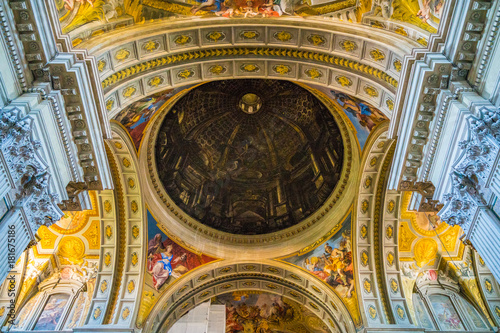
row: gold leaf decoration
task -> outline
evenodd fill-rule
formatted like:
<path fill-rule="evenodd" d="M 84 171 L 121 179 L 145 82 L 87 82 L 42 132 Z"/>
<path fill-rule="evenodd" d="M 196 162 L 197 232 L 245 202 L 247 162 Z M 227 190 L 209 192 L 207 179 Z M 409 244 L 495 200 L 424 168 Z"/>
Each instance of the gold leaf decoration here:
<path fill-rule="evenodd" d="M 431 260 L 435 259 L 438 250 L 438 246 L 435 240 L 428 238 L 418 240 L 414 247 L 414 254 L 416 263 L 419 267 L 423 267 L 428 264 Z"/>
<path fill-rule="evenodd" d="M 313 34 L 314 35 L 309 35 L 307 38 L 308 41 L 315 46 L 320 46 L 325 44 L 326 43 L 326 39 L 322 36 L 321 35 Z"/>
<path fill-rule="evenodd" d="M 348 52 L 352 52 L 356 50 L 358 46 L 357 45 L 355 42 L 348 40 L 342 40 L 339 44 L 340 47 L 344 50 Z"/>
<path fill-rule="evenodd" d="M 260 35 L 261 34 L 256 31 L 243 31 L 240 33 L 240 37 L 244 39 L 257 39 Z"/>
<path fill-rule="evenodd" d="M 125 49 L 121 49 L 115 53 L 115 58 L 120 61 L 121 61 L 125 60 L 129 58 L 131 53 L 130 52 L 129 50 Z"/>
<path fill-rule="evenodd" d="M 369 258 L 368 254 L 366 250 L 363 250 L 361 254 L 361 263 L 363 266 L 367 266 L 368 264 Z"/>
<path fill-rule="evenodd" d="M 122 319 L 125 320 L 127 319 L 130 314 L 130 311 L 128 307 L 124 308 L 124 309 L 122 313 Z"/>
<path fill-rule="evenodd" d="M 417 237 L 417 236 L 412 233 L 407 222 L 402 222 L 400 226 L 399 233 L 399 250 L 405 252 L 411 251 L 411 246 L 413 242 Z"/>
<path fill-rule="evenodd" d="M 319 70 L 315 68 L 310 68 L 312 69 L 305 70 L 305 73 L 309 78 L 314 79 L 318 79 L 322 77 L 323 75 L 323 73 Z"/>
<path fill-rule="evenodd" d="M 131 165 L 131 163 L 129 159 L 125 157 L 122 160 L 123 165 L 127 168 L 129 168 Z"/>
<path fill-rule="evenodd" d="M 363 186 L 366 190 L 367 189 L 371 186 L 372 182 L 372 177 L 368 176 L 367 177 L 364 182 Z"/>
<path fill-rule="evenodd" d="M 221 40 L 224 40 L 226 36 L 225 35 L 223 32 L 217 31 L 212 31 L 206 35 L 207 40 L 214 42 L 217 42 Z"/>
<path fill-rule="evenodd" d="M 101 72 L 105 69 L 107 64 L 105 60 L 102 59 L 98 61 L 97 66 L 99 72 Z"/>
<path fill-rule="evenodd" d="M 428 42 L 425 38 L 421 37 L 417 39 L 417 43 L 421 44 L 422 46 L 426 47 L 428 46 Z"/>
<path fill-rule="evenodd" d="M 374 306 L 372 305 L 371 304 L 368 308 L 368 311 L 369 315 L 372 319 L 376 319 L 377 315 L 377 312 Z"/>
<path fill-rule="evenodd" d="M 110 99 L 106 101 L 106 109 L 109 111 L 111 111 L 113 107 L 115 102 L 114 99 Z"/>
<path fill-rule="evenodd" d="M 397 293 L 399 289 L 398 285 L 395 279 L 391 279 L 390 282 L 390 287 L 393 293 Z"/>
<path fill-rule="evenodd" d="M 364 215 L 368 210 L 369 206 L 369 204 L 368 200 L 363 200 L 361 204 L 361 211 Z"/>
<path fill-rule="evenodd" d="M 242 71 L 249 72 L 258 72 L 260 69 L 257 65 L 253 64 L 244 64 L 240 67 Z"/>
<path fill-rule="evenodd" d="M 273 35 L 273 37 L 277 40 L 284 42 L 287 42 L 293 38 L 292 34 L 286 31 L 282 31 L 278 32 L 275 32 Z"/>
<path fill-rule="evenodd" d="M 390 224 L 388 227 L 387 225 L 386 232 L 386 236 L 388 239 L 392 239 L 393 235 L 393 228 Z"/>
<path fill-rule="evenodd" d="M 110 213 L 112 209 L 112 206 L 110 201 L 109 200 L 105 200 L 104 203 L 104 209 L 106 213 Z"/>
<path fill-rule="evenodd" d="M 272 267 L 267 267 L 267 270 L 273 273 L 278 273 L 281 271 L 277 269 L 278 268 Z"/>
<path fill-rule="evenodd" d="M 117 149 L 121 149 L 122 148 L 122 144 L 119 142 L 115 142 L 114 144 Z"/>
<path fill-rule="evenodd" d="M 360 230 L 360 235 L 362 239 L 366 239 L 367 235 L 368 229 L 366 225 L 362 225 L 361 229 Z"/>
<path fill-rule="evenodd" d="M 122 95 L 126 98 L 128 98 L 132 96 L 136 93 L 136 87 L 134 86 L 129 86 L 122 91 Z"/>
<path fill-rule="evenodd" d="M 135 184 L 135 180 L 132 178 L 128 178 L 128 185 L 130 189 L 134 189 L 136 186 Z"/>
<path fill-rule="evenodd" d="M 365 93 L 372 97 L 378 97 L 379 95 L 378 90 L 371 86 L 365 86 L 364 89 Z"/>
<path fill-rule="evenodd" d="M 100 224 L 98 220 L 93 220 L 88 228 L 82 235 L 88 241 L 89 247 L 90 250 L 99 249 L 100 247 Z"/>
<path fill-rule="evenodd" d="M 394 262 L 394 254 L 391 252 L 390 251 L 387 255 L 387 261 L 389 265 L 389 266 L 393 266 Z"/>
<path fill-rule="evenodd" d="M 111 256 L 109 252 L 106 252 L 104 258 L 104 263 L 107 267 L 108 266 L 111 264 Z"/>
<path fill-rule="evenodd" d="M 394 101 L 390 99 L 386 99 L 386 104 L 389 110 L 393 111 L 394 109 Z"/>
<path fill-rule="evenodd" d="M 219 272 L 222 273 L 226 273 L 231 271 L 233 269 L 230 267 L 226 267 L 222 268 Z"/>
<path fill-rule="evenodd" d="M 372 290 L 371 281 L 367 279 L 365 279 L 363 283 L 363 287 L 366 293 L 370 294 Z"/>
<path fill-rule="evenodd" d="M 400 319 L 404 319 L 405 317 L 405 313 L 403 309 L 400 305 L 397 305 L 396 307 L 396 311 Z"/>
<path fill-rule="evenodd" d="M 403 36 L 408 36 L 408 35 L 407 31 L 403 28 L 404 27 L 398 26 L 394 31 L 399 34 Z"/>
<path fill-rule="evenodd" d="M 154 40 L 151 40 L 143 44 L 143 48 L 146 52 L 150 53 L 153 52 L 159 48 L 160 44 L 160 43 Z"/>
<path fill-rule="evenodd" d="M 111 239 L 112 235 L 112 229 L 110 225 L 107 225 L 105 229 L 105 234 L 108 240 Z"/>
<path fill-rule="evenodd" d="M 489 294 L 492 294 L 493 292 L 493 287 L 491 281 L 489 279 L 485 279 L 484 281 L 484 285 L 486 290 Z"/>
<path fill-rule="evenodd" d="M 132 235 L 134 239 L 138 239 L 137 238 L 139 235 L 140 231 L 138 226 L 136 225 L 135 224 L 132 228 Z"/>
<path fill-rule="evenodd" d="M 394 212 L 395 206 L 395 202 L 394 200 L 390 200 L 388 203 L 387 208 L 387 212 L 392 214 Z"/>
<path fill-rule="evenodd" d="M 157 76 L 150 78 L 148 81 L 148 86 L 153 87 L 157 87 L 163 84 L 165 80 L 164 79 L 162 76 Z"/>
<path fill-rule="evenodd" d="M 272 67 L 272 68 L 274 72 L 281 75 L 285 75 L 291 72 L 291 67 L 287 65 L 281 64 L 280 65 L 276 65 Z"/>
<path fill-rule="evenodd" d="M 479 261 L 480 265 L 484 267 L 485 265 L 485 263 L 481 256 L 478 256 Z"/>
<path fill-rule="evenodd" d="M 99 318 L 102 312 L 101 308 L 99 307 L 95 308 L 95 309 L 93 313 L 93 317 L 96 321 Z"/>
<path fill-rule="evenodd" d="M 188 35 L 179 35 L 174 39 L 174 43 L 178 45 L 184 45 L 191 42 L 192 41 L 192 37 Z"/>
<path fill-rule="evenodd" d="M 40 243 L 42 249 L 53 249 L 55 245 L 56 239 L 57 241 L 58 236 L 52 232 L 50 230 L 47 226 L 43 225 L 38 229 L 37 233 L 40 238 L 41 238 Z"/>
<path fill-rule="evenodd" d="M 397 72 L 400 72 L 402 68 L 402 64 L 400 60 L 396 59 L 393 63 L 394 67 Z"/>
<path fill-rule="evenodd" d="M 138 209 L 138 203 L 134 200 L 132 200 L 131 203 L 131 209 L 134 214 L 137 213 Z"/>
<path fill-rule="evenodd" d="M 127 289 L 129 293 L 132 293 L 135 289 L 135 283 L 132 279 L 128 284 Z"/>
<path fill-rule="evenodd" d="M 227 71 L 226 67 L 225 67 L 221 65 L 216 65 L 209 67 L 208 71 L 213 74 L 218 75 L 225 73 Z"/>
<path fill-rule="evenodd" d="M 133 252 L 131 256 L 131 262 L 133 266 L 136 266 L 137 265 L 139 260 L 138 256 L 136 252 Z"/>
<path fill-rule="evenodd" d="M 383 61 L 385 58 L 385 53 L 378 49 L 371 49 L 369 53 L 371 58 L 376 61 Z"/>
<path fill-rule="evenodd" d="M 106 280 L 104 280 L 101 282 L 100 289 L 101 293 L 103 293 L 107 290 L 108 284 Z"/>
<path fill-rule="evenodd" d="M 193 76 L 194 76 L 194 71 L 189 69 L 185 69 L 181 71 L 180 70 L 177 74 L 177 77 L 181 79 L 187 79 Z"/>
<path fill-rule="evenodd" d="M 348 87 L 352 86 L 353 83 L 352 80 L 345 76 L 336 76 L 335 79 L 337 83 L 344 87 Z"/>

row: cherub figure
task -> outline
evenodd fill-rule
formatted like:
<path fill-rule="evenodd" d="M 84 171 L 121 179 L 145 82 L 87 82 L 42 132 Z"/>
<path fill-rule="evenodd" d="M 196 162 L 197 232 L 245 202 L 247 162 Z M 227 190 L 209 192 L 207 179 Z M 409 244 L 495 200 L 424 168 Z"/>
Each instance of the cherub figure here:
<path fill-rule="evenodd" d="M 246 2 L 246 6 L 241 8 L 242 9 L 241 11 L 245 18 L 246 18 L 249 16 L 254 16 L 258 15 L 258 12 L 255 11 L 253 1 L 250 1 L 250 0 Z"/>

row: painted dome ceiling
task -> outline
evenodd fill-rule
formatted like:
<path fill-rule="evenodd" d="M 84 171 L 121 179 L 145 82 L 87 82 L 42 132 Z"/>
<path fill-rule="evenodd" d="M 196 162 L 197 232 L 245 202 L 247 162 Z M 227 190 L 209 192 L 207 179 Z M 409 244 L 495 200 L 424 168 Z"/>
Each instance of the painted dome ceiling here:
<path fill-rule="evenodd" d="M 343 146 L 340 131 L 330 112 L 307 90 L 290 82 L 271 80 L 228 80 L 208 83 L 193 89 L 175 104 L 164 119 L 156 140 L 156 164 L 160 179 L 172 200 L 189 215 L 208 226 L 224 232 L 247 235 L 270 233 L 293 226 L 317 210 L 331 194 L 340 177 L 343 160 Z"/>

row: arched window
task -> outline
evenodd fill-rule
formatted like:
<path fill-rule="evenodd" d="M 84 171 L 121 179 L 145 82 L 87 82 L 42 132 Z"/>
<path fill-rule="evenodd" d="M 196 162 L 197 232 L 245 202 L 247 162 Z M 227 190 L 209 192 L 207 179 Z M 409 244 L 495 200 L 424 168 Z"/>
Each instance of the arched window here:
<path fill-rule="evenodd" d="M 460 290 L 455 282 L 441 276 L 439 280 L 429 281 L 417 281 L 417 292 L 413 294 L 413 303 L 417 325 L 423 328 L 444 331 L 491 332 L 491 329 L 487 321 L 474 306 L 473 304 L 460 294 Z"/>
<path fill-rule="evenodd" d="M 80 325 L 82 314 L 87 299 L 86 296 L 85 284 L 81 281 L 74 279 L 61 279 L 59 272 L 39 284 L 39 292 L 35 294 L 20 310 L 10 331 L 54 331 L 69 330 Z"/>

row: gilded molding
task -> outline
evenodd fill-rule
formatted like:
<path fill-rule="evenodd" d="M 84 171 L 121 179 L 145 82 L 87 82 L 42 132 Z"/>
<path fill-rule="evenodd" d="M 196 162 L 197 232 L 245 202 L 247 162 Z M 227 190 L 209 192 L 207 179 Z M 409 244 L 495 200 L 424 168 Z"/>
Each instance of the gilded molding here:
<path fill-rule="evenodd" d="M 384 207 L 382 200 L 386 184 L 385 181 L 388 175 L 388 170 L 392 160 L 396 146 L 396 142 L 393 142 L 384 160 L 382 168 L 380 172 L 380 177 L 378 183 L 375 202 L 375 208 L 373 218 L 374 242 L 374 253 L 376 254 L 381 253 L 380 246 L 382 242 L 381 237 L 384 237 L 384 230 L 381 234 L 380 227 L 381 211 Z M 381 266 L 381 261 L 384 259 L 379 255 L 375 255 L 375 261 L 377 284 L 381 295 L 380 299 L 382 304 L 384 313 L 388 323 L 394 324 L 395 322 L 391 312 L 389 312 L 389 308 L 388 291 L 382 277 L 385 276 Z"/>
<path fill-rule="evenodd" d="M 117 224 L 118 240 L 118 249 L 115 261 L 115 270 L 113 276 L 112 288 L 109 297 L 109 301 L 103 321 L 103 324 L 110 324 L 114 314 L 118 300 L 118 296 L 120 289 L 124 268 L 124 263 L 126 252 L 126 228 L 125 217 L 124 194 L 119 171 L 115 157 L 106 141 L 105 143 L 105 148 L 111 170 L 114 186 L 115 184 L 115 198 L 118 209 L 117 215 L 118 219 Z"/>
<path fill-rule="evenodd" d="M 123 69 L 110 75 L 101 82 L 102 88 L 109 91 L 109 88 L 118 83 L 135 75 L 149 70 L 162 68 L 177 64 L 183 63 L 192 65 L 195 61 L 199 61 L 203 59 L 234 59 L 240 57 L 256 56 L 255 59 L 264 58 L 276 58 L 284 60 L 298 59 L 312 61 L 322 64 L 336 65 L 342 68 L 346 68 L 355 72 L 368 75 L 377 80 L 381 80 L 387 83 L 392 87 L 397 88 L 398 84 L 397 80 L 385 72 L 360 62 L 321 52 L 305 51 L 299 49 L 295 49 L 280 47 L 235 47 L 233 48 L 215 48 L 183 52 L 146 61 Z"/>

